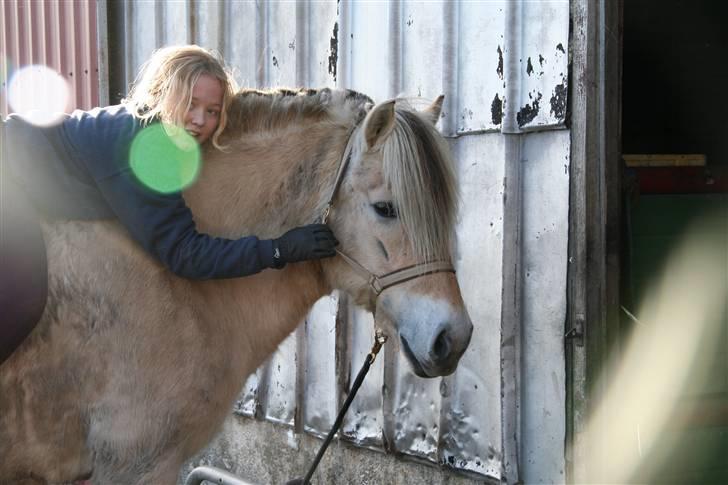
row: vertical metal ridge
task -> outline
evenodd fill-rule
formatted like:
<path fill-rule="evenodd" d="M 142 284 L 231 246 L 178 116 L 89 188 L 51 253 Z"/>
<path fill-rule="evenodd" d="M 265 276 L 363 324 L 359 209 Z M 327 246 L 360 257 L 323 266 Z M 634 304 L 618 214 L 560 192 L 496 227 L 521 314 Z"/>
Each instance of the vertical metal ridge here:
<path fill-rule="evenodd" d="M 305 393 L 306 387 L 306 376 L 308 372 L 307 345 L 307 338 L 309 331 L 309 315 L 304 322 L 296 331 L 296 351 L 297 355 L 296 376 L 294 427 L 295 432 L 299 433 L 303 432 L 305 427 L 306 405 Z M 295 81 L 298 86 L 306 86 L 308 81 L 308 65 L 307 61 L 309 45 L 307 33 L 308 15 L 308 2 L 297 2 L 295 6 L 295 39 L 297 46 L 295 54 Z"/>
<path fill-rule="evenodd" d="M 504 78 L 506 86 L 504 100 L 504 114 L 501 131 L 505 134 L 521 132 L 517 119 L 521 87 L 521 71 L 520 67 L 522 51 L 522 26 L 523 4 L 519 2 L 507 2 L 506 7 L 506 23 L 504 37 L 505 48 L 504 57 L 505 64 L 504 69 Z"/>
<path fill-rule="evenodd" d="M 384 367 L 382 398 L 383 422 L 382 428 L 383 448 L 389 452 L 396 452 L 396 433 L 395 404 L 396 400 L 398 375 L 399 343 L 394 341 L 396 336 L 384 347 L 383 363 Z"/>
<path fill-rule="evenodd" d="M 226 55 L 225 42 L 228 31 L 228 18 L 226 14 L 228 7 L 228 2 L 220 2 L 217 4 L 218 18 L 223 21 L 218 22 L 217 36 L 215 49 L 217 50 L 224 59 Z"/>
<path fill-rule="evenodd" d="M 91 24 L 92 19 L 91 12 L 91 4 L 85 3 L 81 3 L 78 7 L 79 16 L 77 17 L 75 25 L 80 28 L 82 33 L 78 37 L 78 43 L 81 48 L 81 55 L 79 56 L 76 71 L 76 90 L 80 99 L 76 106 L 84 109 L 88 109 L 92 107 L 91 71 L 91 52 L 95 43 L 95 39 L 91 39 Z"/>
<path fill-rule="evenodd" d="M 196 9 L 196 0 L 189 0 L 187 13 L 188 17 L 189 29 L 189 42 L 193 44 L 199 44 L 199 30 L 197 26 Z"/>
<path fill-rule="evenodd" d="M 295 6 L 296 26 L 295 38 L 297 47 L 295 53 L 295 81 L 298 87 L 310 85 L 310 70 L 308 60 L 311 55 L 311 45 L 309 37 L 310 9 L 308 2 L 297 2 Z"/>
<path fill-rule="evenodd" d="M 334 398 L 336 401 L 336 410 L 340 409 L 345 400 L 345 395 L 348 391 L 351 381 L 352 355 L 351 350 L 353 346 L 351 328 L 354 323 L 352 316 L 353 307 L 348 297 L 345 293 L 339 291 L 338 304 L 335 327 L 335 361 L 336 383 L 336 394 Z M 343 434 L 343 431 L 338 434 Z"/>
<path fill-rule="evenodd" d="M 459 61 L 458 57 L 459 47 L 459 36 L 460 2 L 443 2 L 443 21 L 445 30 L 443 54 L 443 86 L 445 97 L 445 103 L 443 107 L 444 120 L 442 122 L 442 130 L 446 136 L 454 136 L 457 131 L 457 110 L 459 94 L 458 86 L 459 80 Z"/>
<path fill-rule="evenodd" d="M 294 396 L 295 402 L 294 406 L 293 425 L 296 433 L 300 433 L 304 431 L 305 421 L 305 403 L 306 405 L 305 395 L 307 371 L 308 364 L 307 359 L 307 338 L 309 331 L 309 322 L 307 316 L 303 323 L 295 330 L 296 336 L 296 371 Z"/>
<path fill-rule="evenodd" d="M 167 39 L 166 30 L 163 23 L 166 15 L 166 2 L 161 2 L 157 0 L 154 3 L 154 18 L 155 42 L 156 46 L 163 46 L 167 44 Z"/>
<path fill-rule="evenodd" d="M 270 356 L 262 366 L 256 394 L 257 395 L 254 413 L 255 418 L 262 420 L 266 418 L 268 407 L 270 382 L 272 373 L 271 368 L 272 365 Z"/>
<path fill-rule="evenodd" d="M 389 5 L 389 33 L 390 39 L 389 52 L 390 56 L 389 61 L 390 83 L 390 97 L 399 95 L 402 89 L 402 52 L 403 48 L 402 23 L 401 15 L 402 11 L 401 4 L 401 0 L 394 0 Z"/>
<path fill-rule="evenodd" d="M 76 36 L 73 27 L 73 4 L 60 2 L 59 22 L 60 31 L 66 33 L 61 35 L 60 42 L 62 46 L 61 53 L 61 74 L 72 83 L 75 69 L 76 48 Z M 77 102 L 75 90 L 71 90 L 69 98 L 69 102 L 73 105 Z"/>
<path fill-rule="evenodd" d="M 447 2 L 443 3 L 443 27 L 445 31 L 444 36 L 442 73 L 443 79 L 443 87 L 445 97 L 443 109 L 442 131 L 445 136 L 453 136 L 457 130 L 458 83 L 459 63 L 458 55 L 459 47 L 459 30 L 460 2 Z M 448 417 L 452 404 L 450 396 L 443 396 L 441 391 L 436 455 L 438 464 L 444 464 L 446 447 L 445 438 L 450 432 L 450 421 Z M 452 375 L 441 378 L 441 386 L 452 389 L 454 381 Z"/>
<path fill-rule="evenodd" d="M 342 87 L 346 88 L 351 86 L 352 52 L 352 37 L 353 33 L 351 6 L 350 2 L 344 2 L 342 3 L 337 3 L 337 20 L 339 28 L 339 33 L 337 50 L 338 54 L 336 70 L 337 76 L 335 81 L 337 87 Z"/>
<path fill-rule="evenodd" d="M 98 44 L 97 55 L 97 76 L 99 105 L 105 106 L 110 104 L 109 87 L 109 67 L 108 38 L 108 23 L 107 0 L 98 0 L 96 12 L 96 39 Z"/>
<path fill-rule="evenodd" d="M 18 29 L 16 34 L 19 38 L 18 47 L 18 56 L 16 60 L 18 66 L 28 64 L 31 62 L 29 53 L 30 53 L 32 47 L 31 40 L 31 25 L 28 12 L 29 5 L 29 1 L 18 2 L 19 8 L 18 7 L 17 27 Z"/>
<path fill-rule="evenodd" d="M 37 26 L 41 26 L 44 28 L 36 28 L 35 35 L 31 37 L 32 46 L 31 57 L 31 63 L 36 64 L 47 65 L 45 53 L 46 45 L 46 25 L 44 11 L 44 5 L 41 3 L 29 3 L 30 13 L 30 17 Z"/>
<path fill-rule="evenodd" d="M 7 101 L 5 93 L 7 92 L 6 88 L 8 83 L 8 56 L 7 52 L 8 38 L 6 26 L 6 9 L 7 5 L 3 2 L 0 2 L 0 116 L 4 117 L 4 116 L 8 111 Z"/>
<path fill-rule="evenodd" d="M 520 60 L 522 45 L 521 23 L 523 6 L 521 2 L 508 2 L 506 8 L 506 23 L 504 36 L 505 50 L 504 54 L 505 108 L 501 131 L 505 137 L 504 201 L 503 246 L 501 328 L 501 409 L 503 457 L 503 472 L 507 483 L 516 483 L 520 480 L 521 453 L 519 440 L 521 436 L 521 401 L 522 343 L 522 315 L 523 213 L 523 184 L 521 154 L 521 139 L 517 116 L 521 79 Z"/>
<path fill-rule="evenodd" d="M 123 50 L 124 66 L 123 77 L 125 81 L 123 86 L 124 90 L 124 95 L 128 94 L 128 88 L 134 79 L 134 49 L 128 48 L 135 45 L 133 41 L 133 27 L 132 22 L 134 7 L 134 2 L 123 2 L 124 8 L 123 10 L 124 14 L 124 46 Z"/>
<path fill-rule="evenodd" d="M 51 10 L 49 25 L 50 35 L 50 39 L 60 39 L 60 32 L 61 18 L 59 4 L 55 2 L 53 2 L 48 5 Z M 62 53 L 61 55 L 62 47 L 60 42 L 52 42 L 49 47 L 51 50 L 51 60 L 49 65 L 59 72 L 62 72 L 61 63 Z"/>
<path fill-rule="evenodd" d="M 233 15 L 231 9 L 231 2 L 224 2 L 221 8 L 221 13 L 223 20 L 221 28 L 225 31 L 220 40 L 220 54 L 227 63 L 232 51 L 232 47 L 230 42 L 232 29 Z"/>
<path fill-rule="evenodd" d="M 522 335 L 523 247 L 523 185 L 521 151 L 522 135 L 506 134 L 504 147 L 505 153 L 503 246 L 501 328 L 501 416 L 502 424 L 503 472 L 507 483 L 519 482 L 521 453 L 519 439 L 521 435 L 521 411 Z"/>
<path fill-rule="evenodd" d="M 256 82 L 256 87 L 266 86 L 269 78 L 269 69 L 267 61 L 269 46 L 268 36 L 269 24 L 269 3 L 258 3 L 256 6 L 256 42 L 255 47 L 257 55 Z"/>

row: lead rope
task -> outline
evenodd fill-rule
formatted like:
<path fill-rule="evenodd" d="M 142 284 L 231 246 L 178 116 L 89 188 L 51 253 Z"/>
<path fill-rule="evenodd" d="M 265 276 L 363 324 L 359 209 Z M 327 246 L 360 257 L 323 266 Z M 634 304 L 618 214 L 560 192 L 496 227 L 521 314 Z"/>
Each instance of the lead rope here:
<path fill-rule="evenodd" d="M 373 346 L 370 352 L 366 357 L 363 365 L 357 376 L 345 401 L 332 427 L 318 452 L 305 477 L 291 480 L 285 485 L 309 485 L 311 478 L 330 443 L 342 424 L 345 415 L 371 366 L 374 362 L 378 353 L 383 345 L 386 341 L 387 337 L 382 330 L 377 328 L 375 332 L 375 338 Z"/>

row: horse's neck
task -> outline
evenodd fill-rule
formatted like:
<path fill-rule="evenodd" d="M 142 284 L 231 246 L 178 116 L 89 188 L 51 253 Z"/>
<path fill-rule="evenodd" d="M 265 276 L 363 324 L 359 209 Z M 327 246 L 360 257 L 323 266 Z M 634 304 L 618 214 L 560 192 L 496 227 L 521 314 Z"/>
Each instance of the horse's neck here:
<path fill-rule="evenodd" d="M 290 228 L 312 222 L 319 215 L 329 195 L 346 141 L 348 127 L 319 123 L 308 126 L 294 126 L 268 134 L 247 134 L 231 143 L 227 152 L 208 153 L 201 175 L 194 187 L 185 193 L 185 198 L 192 209 L 198 230 L 215 235 L 233 238 L 248 235 L 255 235 L 261 238 L 277 237 Z M 245 278 L 194 283 L 210 325 L 215 325 L 221 334 L 230 337 L 220 345 L 241 345 L 234 354 L 245 361 L 239 368 L 251 373 L 300 322 L 317 299 L 331 291 L 324 279 L 320 262 L 291 264 L 282 271 L 270 270 Z"/>
<path fill-rule="evenodd" d="M 266 238 L 279 236 L 289 228 L 313 222 L 320 214 L 334 182 L 340 159 L 346 143 L 347 127 L 320 122 L 309 125 L 297 124 L 269 133 L 257 133 L 245 134 L 232 142 L 226 152 L 208 151 L 199 180 L 184 196 L 192 210 L 199 230 L 219 236 L 236 237 L 253 234 Z"/>
<path fill-rule="evenodd" d="M 300 263 L 295 265 L 290 265 L 283 270 L 268 270 L 256 275 L 239 279 L 195 282 L 193 296 L 199 299 L 196 306 L 204 309 L 202 317 L 218 339 L 215 348 L 233 361 L 231 367 L 239 369 L 237 379 L 242 379 L 255 370 L 299 324 L 316 301 L 332 290 L 322 280 L 319 263 Z M 234 365 L 235 358 L 239 360 L 238 365 Z"/>

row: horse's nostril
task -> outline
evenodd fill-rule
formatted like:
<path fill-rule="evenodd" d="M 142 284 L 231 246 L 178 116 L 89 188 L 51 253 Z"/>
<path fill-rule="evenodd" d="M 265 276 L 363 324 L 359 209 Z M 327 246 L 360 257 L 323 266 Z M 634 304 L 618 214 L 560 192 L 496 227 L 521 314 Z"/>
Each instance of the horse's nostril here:
<path fill-rule="evenodd" d="M 438 335 L 434 342 L 433 351 L 435 358 L 442 359 L 448 356 L 450 352 L 450 339 L 445 330 L 442 330 Z"/>

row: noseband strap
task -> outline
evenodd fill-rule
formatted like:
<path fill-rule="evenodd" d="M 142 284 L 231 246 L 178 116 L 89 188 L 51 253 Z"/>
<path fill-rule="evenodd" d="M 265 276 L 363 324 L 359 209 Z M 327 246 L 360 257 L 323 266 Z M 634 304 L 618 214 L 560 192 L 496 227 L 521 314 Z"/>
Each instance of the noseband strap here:
<path fill-rule="evenodd" d="M 392 286 L 424 276 L 440 272 L 448 272 L 455 273 L 455 270 L 451 263 L 444 261 L 435 261 L 418 264 L 402 268 L 380 276 L 376 275 L 372 273 L 354 259 L 342 252 L 337 250 L 337 252 L 354 270 L 367 280 L 369 285 L 377 297 L 378 295 L 386 289 Z"/>

